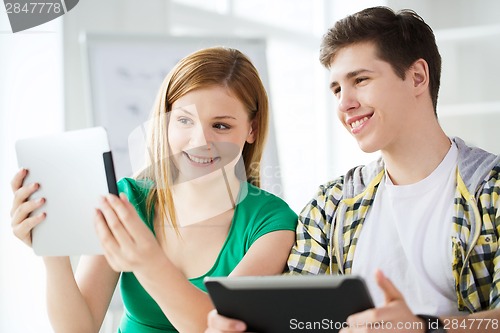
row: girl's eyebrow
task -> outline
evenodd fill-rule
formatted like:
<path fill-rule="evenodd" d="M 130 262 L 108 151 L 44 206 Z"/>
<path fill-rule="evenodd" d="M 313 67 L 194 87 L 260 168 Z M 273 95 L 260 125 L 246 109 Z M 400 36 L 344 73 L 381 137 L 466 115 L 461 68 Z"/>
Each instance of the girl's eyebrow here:
<path fill-rule="evenodd" d="M 187 114 L 191 116 L 194 116 L 194 114 L 186 109 L 182 107 L 178 108 L 177 108 L 172 111 L 182 111 L 182 112 Z"/>
<path fill-rule="evenodd" d="M 214 119 L 218 119 L 216 120 L 223 119 L 231 119 L 238 120 L 235 117 L 227 115 L 223 115 L 225 116 L 216 116 L 212 118 Z"/>
<path fill-rule="evenodd" d="M 218 119 L 216 120 L 223 119 L 232 119 L 236 120 L 238 119 L 233 116 L 227 115 L 223 115 L 219 116 L 214 116 L 213 119 Z M 187 114 L 191 116 L 195 116 L 192 112 L 182 107 L 180 107 L 173 110 L 174 111 L 182 111 L 182 112 Z"/>

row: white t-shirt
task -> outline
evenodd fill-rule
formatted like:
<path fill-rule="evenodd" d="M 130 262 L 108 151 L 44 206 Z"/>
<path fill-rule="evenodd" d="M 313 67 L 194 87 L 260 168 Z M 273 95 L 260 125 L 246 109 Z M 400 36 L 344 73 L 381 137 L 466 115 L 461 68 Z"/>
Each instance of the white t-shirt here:
<path fill-rule="evenodd" d="M 373 206 L 369 212 L 363 226 L 354 255 L 352 273 L 365 278 L 376 305 L 380 307 L 384 302 L 384 295 L 376 283 L 374 276 L 375 269 L 380 268 L 402 293 L 411 310 L 415 313 L 438 315 L 449 315 L 460 314 L 457 308 L 457 300 L 452 273 L 452 255 L 451 238 L 454 194 L 456 187 L 456 169 L 458 150 L 454 142 L 448 153 L 436 169 L 426 178 L 416 183 L 408 185 L 393 185 L 389 177 L 384 176 L 375 195 Z"/>

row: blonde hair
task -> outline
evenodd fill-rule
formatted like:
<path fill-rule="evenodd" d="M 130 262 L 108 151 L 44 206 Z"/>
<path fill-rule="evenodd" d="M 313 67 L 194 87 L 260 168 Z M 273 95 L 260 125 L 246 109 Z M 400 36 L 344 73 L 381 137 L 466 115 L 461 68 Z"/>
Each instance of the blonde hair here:
<path fill-rule="evenodd" d="M 168 137 L 167 131 L 168 127 L 167 115 L 176 101 L 186 94 L 197 89 L 218 86 L 226 87 L 245 107 L 255 135 L 255 140 L 252 144 L 246 143 L 243 148 L 242 155 L 248 182 L 256 186 L 260 186 L 260 163 L 268 129 L 268 97 L 257 70 L 248 58 L 242 53 L 236 49 L 220 47 L 213 47 L 200 50 L 191 54 L 179 61 L 166 77 L 159 91 L 153 108 L 151 133 L 149 139 L 149 153 L 152 158 L 157 158 L 151 164 L 138 178 L 152 180 L 154 184 L 146 200 L 147 213 L 152 213 L 153 206 L 157 205 L 159 214 L 169 221 L 173 228 L 178 232 L 173 199 L 170 187 L 176 170 L 170 159 Z M 162 218 L 160 226 L 154 226 L 163 229 L 164 223 Z"/>

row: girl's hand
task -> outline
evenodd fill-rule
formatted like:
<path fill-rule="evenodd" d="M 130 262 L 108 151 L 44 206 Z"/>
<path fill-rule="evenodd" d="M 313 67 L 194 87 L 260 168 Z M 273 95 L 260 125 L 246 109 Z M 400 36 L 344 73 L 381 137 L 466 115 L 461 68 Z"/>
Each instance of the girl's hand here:
<path fill-rule="evenodd" d="M 38 183 L 23 185 L 24 180 L 28 172 L 26 169 L 21 169 L 14 177 L 11 182 L 11 186 L 14 197 L 12 207 L 10 212 L 12 229 L 15 236 L 21 240 L 29 246 L 32 246 L 32 229 L 44 220 L 46 216 L 45 212 L 30 216 L 33 211 L 42 206 L 45 202 L 45 198 L 40 198 L 32 200 L 27 199 L 41 187 Z"/>
<path fill-rule="evenodd" d="M 207 320 L 208 327 L 204 333 L 229 333 L 244 332 L 246 329 L 246 325 L 244 322 L 234 319 L 228 318 L 218 314 L 216 310 L 214 309 L 209 312 Z"/>
<path fill-rule="evenodd" d="M 128 200 L 125 194 L 121 193 L 120 197 L 110 194 L 102 198 L 101 204 L 101 208 L 97 210 L 95 221 L 96 230 L 104 250 L 106 259 L 113 270 L 118 272 L 123 271 L 130 271 L 146 273 L 156 269 L 160 260 L 165 257 L 164 253 L 150 229 L 146 226 L 138 215 L 134 207 Z"/>

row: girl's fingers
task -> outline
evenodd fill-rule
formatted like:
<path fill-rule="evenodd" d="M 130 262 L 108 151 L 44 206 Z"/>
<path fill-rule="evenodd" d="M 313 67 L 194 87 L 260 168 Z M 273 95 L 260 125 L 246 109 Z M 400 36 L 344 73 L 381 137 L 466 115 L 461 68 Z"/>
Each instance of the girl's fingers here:
<path fill-rule="evenodd" d="M 118 216 L 116 212 L 107 200 L 104 196 L 101 201 L 101 212 L 105 222 L 109 230 L 120 247 L 132 246 L 134 242 L 130 235 L 127 231 L 123 224 L 121 219 Z"/>
<path fill-rule="evenodd" d="M 27 170 L 26 169 L 23 169 L 19 170 L 11 181 L 11 186 L 12 192 L 16 192 L 22 185 L 25 177 L 26 177 L 27 173 Z"/>
<path fill-rule="evenodd" d="M 11 188 L 14 195 L 13 205 L 10 212 L 12 229 L 15 236 L 30 246 L 32 243 L 32 229 L 47 218 L 44 212 L 31 216 L 30 216 L 35 210 L 39 208 L 45 203 L 45 199 L 41 198 L 34 200 L 28 200 L 29 197 L 39 189 L 40 185 L 35 183 L 25 186 L 22 185 L 29 170 L 21 169 L 14 177 L 11 182 Z"/>
<path fill-rule="evenodd" d="M 121 193 L 119 197 L 111 194 L 107 196 L 108 201 L 113 207 L 120 220 L 121 220 L 124 227 L 128 233 L 132 238 L 134 242 L 138 243 L 142 243 L 147 241 L 147 239 L 143 239 L 149 237 L 151 233 L 144 224 L 139 217 L 135 208 L 128 200 L 125 194 Z"/>
<path fill-rule="evenodd" d="M 46 213 L 41 213 L 34 216 L 28 218 L 22 221 L 23 222 L 13 226 L 13 232 L 16 237 L 20 239 L 27 244 L 31 246 L 32 240 L 31 235 L 32 229 L 43 221 L 46 217 Z"/>
<path fill-rule="evenodd" d="M 106 253 L 119 251 L 120 246 L 117 241 L 110 229 L 101 210 L 97 209 L 96 210 L 95 225 L 96 231 L 103 247 Z"/>
<path fill-rule="evenodd" d="M 31 213 L 42 206 L 45 202 L 45 198 L 39 198 L 39 199 L 28 201 L 23 203 L 17 207 L 15 211 L 11 214 L 12 219 L 11 221 L 11 225 L 14 226 L 23 223 L 24 220 L 28 218 Z"/>
<path fill-rule="evenodd" d="M 116 259 L 118 251 L 120 251 L 120 247 L 109 228 L 100 210 L 96 208 L 95 226 L 97 234 L 99 238 L 104 251 L 104 255 L 108 263 L 113 270 L 120 272 L 116 264 Z"/>
<path fill-rule="evenodd" d="M 11 217 L 14 215 L 18 207 L 25 202 L 29 200 L 27 199 L 41 187 L 38 183 L 34 183 L 27 186 L 21 187 L 17 189 L 14 193 L 14 198 L 12 208 L 10 214 L 11 212 Z"/>

